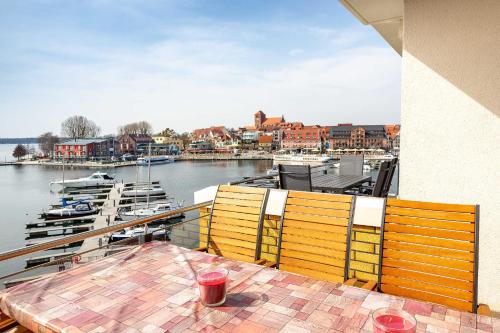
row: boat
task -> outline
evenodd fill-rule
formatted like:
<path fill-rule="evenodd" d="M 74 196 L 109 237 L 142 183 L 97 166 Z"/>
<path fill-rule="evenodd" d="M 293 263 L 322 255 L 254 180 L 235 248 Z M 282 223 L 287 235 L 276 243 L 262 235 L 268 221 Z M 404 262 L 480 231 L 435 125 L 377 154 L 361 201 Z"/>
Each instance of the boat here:
<path fill-rule="evenodd" d="M 126 228 L 120 232 L 112 233 L 109 240 L 110 243 L 126 239 L 129 239 L 141 236 L 145 234 L 145 227 L 138 226 L 133 228 Z M 160 238 L 160 239 L 165 237 L 165 228 L 152 228 L 148 227 L 147 232 L 150 233 L 154 233 L 154 238 Z M 168 238 L 168 231 L 167 236 Z"/>
<path fill-rule="evenodd" d="M 165 164 L 174 162 L 174 158 L 170 156 L 150 156 L 148 157 L 141 157 L 137 159 L 137 165 L 145 166 L 150 165 L 161 164 Z"/>
<path fill-rule="evenodd" d="M 99 209 L 93 206 L 90 202 L 84 201 L 79 201 L 67 205 L 60 208 L 51 209 L 46 212 L 41 214 L 41 217 L 47 220 L 65 218 L 77 217 L 91 215 L 99 213 Z"/>
<path fill-rule="evenodd" d="M 371 165 L 369 164 L 363 164 L 363 170 L 368 171 L 372 169 Z"/>
<path fill-rule="evenodd" d="M 273 165 L 273 167 L 272 168 L 267 170 L 266 174 L 268 175 L 266 176 L 278 176 L 279 174 L 279 172 L 278 165 Z"/>
<path fill-rule="evenodd" d="M 61 180 L 50 182 L 50 185 L 60 185 L 64 188 L 79 188 L 94 187 L 98 187 L 104 185 L 110 185 L 116 183 L 115 179 L 106 173 L 100 172 L 95 172 L 89 176 L 81 178 L 65 180 Z"/>
<path fill-rule="evenodd" d="M 145 187 L 140 187 L 128 190 L 124 190 L 122 193 L 122 197 L 139 197 L 152 196 L 165 195 L 166 193 L 163 189 L 162 187 L 148 186 L 143 186 Z"/>
<path fill-rule="evenodd" d="M 274 154 L 273 157 L 273 164 L 284 164 L 301 165 L 305 165 L 309 164 L 311 165 L 328 163 L 334 159 L 332 157 L 325 154 Z"/>
<path fill-rule="evenodd" d="M 122 212 L 119 213 L 120 218 L 124 221 L 128 221 L 136 219 L 141 218 L 147 217 L 159 214 L 166 213 L 170 211 L 176 210 L 182 207 L 184 205 L 181 203 L 177 204 L 171 203 L 162 203 L 155 206 L 151 208 L 145 207 Z M 183 213 L 179 213 L 168 218 L 169 219 L 185 217 Z"/>

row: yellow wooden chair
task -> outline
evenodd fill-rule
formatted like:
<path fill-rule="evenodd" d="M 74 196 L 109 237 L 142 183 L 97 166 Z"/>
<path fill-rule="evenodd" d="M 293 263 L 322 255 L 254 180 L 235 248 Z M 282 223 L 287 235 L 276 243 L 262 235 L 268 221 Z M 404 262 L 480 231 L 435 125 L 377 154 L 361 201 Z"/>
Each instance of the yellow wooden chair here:
<path fill-rule="evenodd" d="M 342 283 L 347 280 L 349 269 L 349 258 L 354 197 L 349 195 L 339 195 L 309 192 L 289 191 L 282 219 L 277 261 L 279 269 L 323 280 Z M 377 286 L 375 281 L 361 284 L 360 286 L 369 289 L 373 289 Z M 357 280 L 351 279 L 346 284 L 354 285 Z"/>
<path fill-rule="evenodd" d="M 437 303 L 464 311 L 489 314 L 489 308 L 484 305 L 478 307 L 477 302 L 479 206 L 469 205 L 447 204 L 392 199 L 388 199 L 381 234 L 383 242 L 380 253 L 379 287 L 382 292 Z"/>
<path fill-rule="evenodd" d="M 269 191 L 268 189 L 225 185 L 219 185 L 216 196 L 213 202 L 208 219 L 208 225 L 206 230 L 200 230 L 201 233 L 207 233 L 206 244 L 196 250 L 203 251 L 232 259 L 269 265 L 273 264 L 260 259 L 260 254 L 264 214 Z"/>

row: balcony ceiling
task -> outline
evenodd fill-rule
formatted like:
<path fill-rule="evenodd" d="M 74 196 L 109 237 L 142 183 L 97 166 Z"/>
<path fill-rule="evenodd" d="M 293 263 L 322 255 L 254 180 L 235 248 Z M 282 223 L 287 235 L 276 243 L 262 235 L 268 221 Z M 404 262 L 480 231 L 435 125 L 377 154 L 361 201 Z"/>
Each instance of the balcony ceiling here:
<path fill-rule="evenodd" d="M 356 18 L 366 25 L 370 25 L 377 30 L 380 34 L 391 46 L 397 52 L 401 55 L 402 51 L 402 31 L 403 9 L 403 0 L 339 0 Z"/>

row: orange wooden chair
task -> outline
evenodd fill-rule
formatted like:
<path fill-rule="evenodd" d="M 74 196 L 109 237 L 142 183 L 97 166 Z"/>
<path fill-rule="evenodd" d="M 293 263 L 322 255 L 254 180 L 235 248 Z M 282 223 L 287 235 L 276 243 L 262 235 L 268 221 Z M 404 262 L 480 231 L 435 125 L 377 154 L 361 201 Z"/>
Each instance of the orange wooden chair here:
<path fill-rule="evenodd" d="M 381 232 L 383 243 L 380 253 L 379 288 L 382 292 L 437 303 L 464 311 L 489 314 L 489 307 L 482 305 L 478 308 L 477 299 L 479 206 L 469 205 L 447 204 L 391 199 L 387 199 L 384 221 Z"/>
<path fill-rule="evenodd" d="M 260 259 L 260 254 L 262 235 L 263 222 L 269 190 L 268 189 L 226 185 L 219 185 L 216 195 L 211 208 L 206 231 L 202 226 L 200 232 L 207 235 L 206 240 L 206 244 L 196 250 L 203 251 L 232 259 L 258 263 L 271 266 L 275 263 L 270 263 Z"/>
<path fill-rule="evenodd" d="M 347 280 L 349 269 L 349 259 L 354 197 L 349 195 L 339 195 L 309 192 L 289 191 L 282 219 L 278 253 L 278 268 L 284 270 L 319 279 L 342 283 Z M 369 289 L 373 289 L 377 286 L 375 281 L 370 281 L 360 286 Z M 346 283 L 352 285 L 357 282 L 354 278 Z"/>

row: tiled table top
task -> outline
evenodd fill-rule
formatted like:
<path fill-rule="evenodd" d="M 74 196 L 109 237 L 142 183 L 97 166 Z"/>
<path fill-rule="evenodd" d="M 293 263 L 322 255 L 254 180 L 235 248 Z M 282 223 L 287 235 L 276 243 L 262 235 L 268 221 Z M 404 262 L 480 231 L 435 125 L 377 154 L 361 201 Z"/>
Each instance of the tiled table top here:
<path fill-rule="evenodd" d="M 255 265 L 226 259 L 162 243 L 149 243 L 131 250 L 42 279 L 14 287 L 0 294 L 0 310 L 15 319 L 22 325 L 35 332 L 188 332 L 198 331 L 211 332 L 372 332 L 370 313 L 375 309 L 388 306 L 402 308 L 416 315 L 419 332 L 500 332 L 500 320 L 452 310 L 445 307 L 419 302 L 342 285 L 312 279 Z M 216 308 L 205 308 L 198 301 L 194 272 L 210 265 L 220 265 L 230 270 L 230 280 L 228 297 L 224 306 Z"/>

